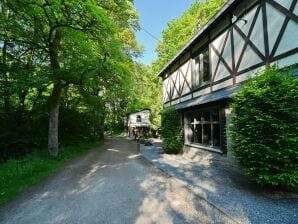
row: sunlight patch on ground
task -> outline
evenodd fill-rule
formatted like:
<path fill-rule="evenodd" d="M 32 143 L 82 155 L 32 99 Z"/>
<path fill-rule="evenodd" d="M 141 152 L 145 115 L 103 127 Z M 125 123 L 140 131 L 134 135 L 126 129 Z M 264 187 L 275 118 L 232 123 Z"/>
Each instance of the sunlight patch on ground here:
<path fill-rule="evenodd" d="M 106 149 L 107 151 L 116 152 L 121 152 L 119 150 L 115 149 Z"/>
<path fill-rule="evenodd" d="M 150 176 L 143 181 L 140 186 L 146 192 L 147 196 L 143 199 L 142 204 L 139 209 L 140 214 L 137 220 L 136 219 L 136 224 L 147 223 L 161 223 L 165 224 L 172 223 L 176 223 L 173 217 L 173 213 L 179 214 L 183 219 L 187 223 L 196 223 L 197 220 L 205 220 L 205 223 L 209 223 L 208 217 L 203 213 L 196 210 L 195 196 L 186 188 L 180 183 L 172 179 L 165 178 L 164 176 Z"/>
<path fill-rule="evenodd" d="M 88 187 L 90 184 L 90 182 L 92 178 L 99 169 L 102 169 L 106 167 L 106 165 L 93 165 L 90 170 L 79 182 L 80 188 L 81 188 L 81 192 L 87 191 L 86 190 L 90 187 Z"/>
<path fill-rule="evenodd" d="M 140 155 L 141 154 L 137 154 L 135 155 L 131 155 L 126 158 L 130 159 L 134 159 L 139 157 Z"/>

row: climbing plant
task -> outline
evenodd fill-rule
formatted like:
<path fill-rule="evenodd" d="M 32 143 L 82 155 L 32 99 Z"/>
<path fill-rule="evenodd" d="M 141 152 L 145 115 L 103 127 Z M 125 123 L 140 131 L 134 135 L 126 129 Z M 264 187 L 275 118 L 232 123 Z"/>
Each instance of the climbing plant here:
<path fill-rule="evenodd" d="M 180 152 L 182 148 L 183 142 L 182 131 L 182 127 L 180 121 L 180 114 L 173 107 L 169 107 L 169 108 L 164 109 L 161 114 L 161 135 L 163 139 L 163 148 L 166 153 L 172 153 L 176 154 Z"/>

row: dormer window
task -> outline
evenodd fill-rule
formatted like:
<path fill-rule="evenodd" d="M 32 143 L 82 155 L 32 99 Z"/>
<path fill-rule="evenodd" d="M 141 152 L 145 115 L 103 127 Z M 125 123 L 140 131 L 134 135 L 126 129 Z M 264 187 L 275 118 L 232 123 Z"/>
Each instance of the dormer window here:
<path fill-rule="evenodd" d="M 208 83 L 210 80 L 210 70 L 209 55 L 209 51 L 208 47 L 207 47 L 194 59 L 195 67 L 195 86 L 201 86 Z"/>

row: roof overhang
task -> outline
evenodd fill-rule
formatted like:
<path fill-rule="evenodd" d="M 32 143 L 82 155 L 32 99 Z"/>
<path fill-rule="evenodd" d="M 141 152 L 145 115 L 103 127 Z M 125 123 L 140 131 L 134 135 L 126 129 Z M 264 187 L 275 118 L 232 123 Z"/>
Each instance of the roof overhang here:
<path fill-rule="evenodd" d="M 148 111 L 151 112 L 151 109 L 149 108 L 145 108 L 132 112 L 126 114 L 127 116 L 133 114 L 139 113 L 144 111 Z"/>
<path fill-rule="evenodd" d="M 239 86 L 235 86 L 233 87 L 215 92 L 214 93 L 203 96 L 180 103 L 175 106 L 175 109 L 180 110 L 196 106 L 223 100 L 228 99 L 232 97 L 239 91 L 241 87 Z"/>

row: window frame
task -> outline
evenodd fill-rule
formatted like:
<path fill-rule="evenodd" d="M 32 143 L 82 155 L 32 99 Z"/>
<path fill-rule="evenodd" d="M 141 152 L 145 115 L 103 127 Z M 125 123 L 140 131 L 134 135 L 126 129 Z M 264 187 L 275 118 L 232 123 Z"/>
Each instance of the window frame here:
<path fill-rule="evenodd" d="M 142 122 L 142 118 L 141 115 L 136 115 L 136 121 L 137 123 L 141 123 Z"/>
<path fill-rule="evenodd" d="M 209 45 L 208 45 L 203 48 L 199 52 L 193 59 L 194 69 L 194 87 L 197 88 L 204 86 L 209 84 L 211 80 L 211 75 L 210 52 Z M 205 65 L 207 64 L 203 61 L 205 60 L 208 60 L 208 80 L 204 81 L 205 69 Z M 206 52 L 208 52 L 207 57 L 207 59 L 205 59 L 206 57 Z"/>
<path fill-rule="evenodd" d="M 191 137 L 188 137 L 186 144 L 196 145 L 204 147 L 217 149 L 222 150 L 221 145 L 222 145 L 221 138 L 221 130 L 222 126 L 221 122 L 222 116 L 220 112 L 220 108 L 211 108 L 207 109 L 190 111 L 185 114 L 187 123 L 186 124 L 186 128 L 187 128 L 191 129 L 192 135 Z M 205 134 L 204 127 L 204 123 L 206 126 L 206 124 L 211 126 L 210 132 L 211 132 L 210 138 L 211 144 L 204 144 L 204 132 Z M 195 132 L 195 127 L 192 128 L 195 118 L 196 120 L 196 125 L 201 125 L 202 130 L 201 131 L 201 142 L 203 143 L 195 142 L 195 139 L 199 139 L 195 136 L 196 130 Z M 214 127 L 215 125 L 219 125 L 219 129 L 218 140 L 219 142 L 216 146 L 214 143 Z M 203 115 L 203 113 L 205 113 L 208 112 L 209 114 L 209 120 L 206 121 L 202 119 Z M 213 120 L 213 112 L 215 112 L 219 115 L 217 120 Z M 197 120 L 195 117 L 197 117 L 192 115 L 197 114 L 197 115 L 201 114 L 200 119 L 201 120 Z"/>

